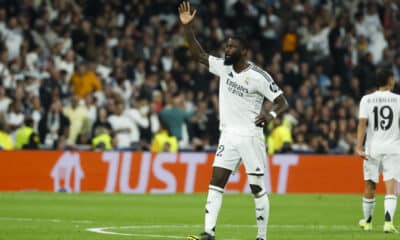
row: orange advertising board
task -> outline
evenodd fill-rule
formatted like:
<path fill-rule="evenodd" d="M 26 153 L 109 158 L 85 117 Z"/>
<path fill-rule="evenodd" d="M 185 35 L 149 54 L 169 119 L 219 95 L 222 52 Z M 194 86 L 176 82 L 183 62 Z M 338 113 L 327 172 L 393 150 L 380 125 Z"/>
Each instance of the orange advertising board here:
<path fill-rule="evenodd" d="M 53 151 L 0 151 L 0 191 L 21 191 L 25 190 L 78 192 L 87 191 L 134 193 L 182 193 L 207 192 L 214 154 L 204 153 L 166 153 L 154 154 L 146 152 L 93 152 Z M 282 194 L 287 193 L 361 193 L 363 189 L 362 168 L 362 160 L 355 156 L 323 155 L 276 155 L 268 159 L 266 166 L 266 186 L 269 191 Z M 244 168 L 242 166 L 235 175 L 232 175 L 226 188 L 226 192 L 250 192 Z M 382 185 L 377 190 L 382 193 Z"/>

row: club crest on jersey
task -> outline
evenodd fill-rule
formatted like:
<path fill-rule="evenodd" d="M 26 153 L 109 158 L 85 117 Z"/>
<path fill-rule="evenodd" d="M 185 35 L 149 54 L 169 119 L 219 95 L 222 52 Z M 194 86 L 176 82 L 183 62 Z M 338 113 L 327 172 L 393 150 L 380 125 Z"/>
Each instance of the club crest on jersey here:
<path fill-rule="evenodd" d="M 233 78 L 233 73 L 231 71 L 228 75 Z"/>

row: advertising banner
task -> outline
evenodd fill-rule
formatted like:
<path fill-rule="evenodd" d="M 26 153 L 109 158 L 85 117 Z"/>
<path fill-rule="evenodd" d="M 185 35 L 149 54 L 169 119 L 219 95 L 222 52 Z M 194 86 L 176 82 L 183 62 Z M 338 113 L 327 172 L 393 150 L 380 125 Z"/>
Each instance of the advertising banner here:
<path fill-rule="evenodd" d="M 0 191 L 55 191 L 78 192 L 94 191 L 111 193 L 115 192 L 130 193 L 182 193 L 207 192 L 211 173 L 214 154 L 206 153 L 163 153 L 155 154 L 147 152 L 96 152 L 60 151 L 0 151 Z M 275 155 L 266 161 L 266 187 L 271 192 L 282 194 L 287 193 L 361 193 L 363 189 L 362 160 L 356 156 L 328 155 Z M 235 174 L 231 176 L 225 192 L 242 193 L 250 192 L 244 167 L 242 165 Z M 382 183 L 378 188 L 378 192 L 383 192 Z"/>

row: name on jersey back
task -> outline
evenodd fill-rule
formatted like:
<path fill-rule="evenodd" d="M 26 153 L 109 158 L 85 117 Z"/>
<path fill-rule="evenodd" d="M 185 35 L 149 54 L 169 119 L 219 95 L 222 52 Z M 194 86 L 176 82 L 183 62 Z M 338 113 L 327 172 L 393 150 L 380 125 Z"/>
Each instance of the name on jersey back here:
<path fill-rule="evenodd" d="M 393 103 L 397 102 L 397 98 L 371 98 L 373 99 L 369 99 L 368 98 L 367 103 Z"/>

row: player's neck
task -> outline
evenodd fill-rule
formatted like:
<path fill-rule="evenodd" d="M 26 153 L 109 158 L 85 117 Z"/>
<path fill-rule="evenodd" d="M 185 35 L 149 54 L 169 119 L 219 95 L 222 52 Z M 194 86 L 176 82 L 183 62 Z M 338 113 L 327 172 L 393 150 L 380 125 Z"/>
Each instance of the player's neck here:
<path fill-rule="evenodd" d="M 240 73 L 241 72 L 247 68 L 248 68 L 250 64 L 247 61 L 243 59 L 237 62 L 237 63 L 233 65 L 233 68 L 236 73 Z"/>
<path fill-rule="evenodd" d="M 384 87 L 380 87 L 379 86 L 378 91 L 391 91 L 391 87 L 387 86 L 382 86 Z"/>

